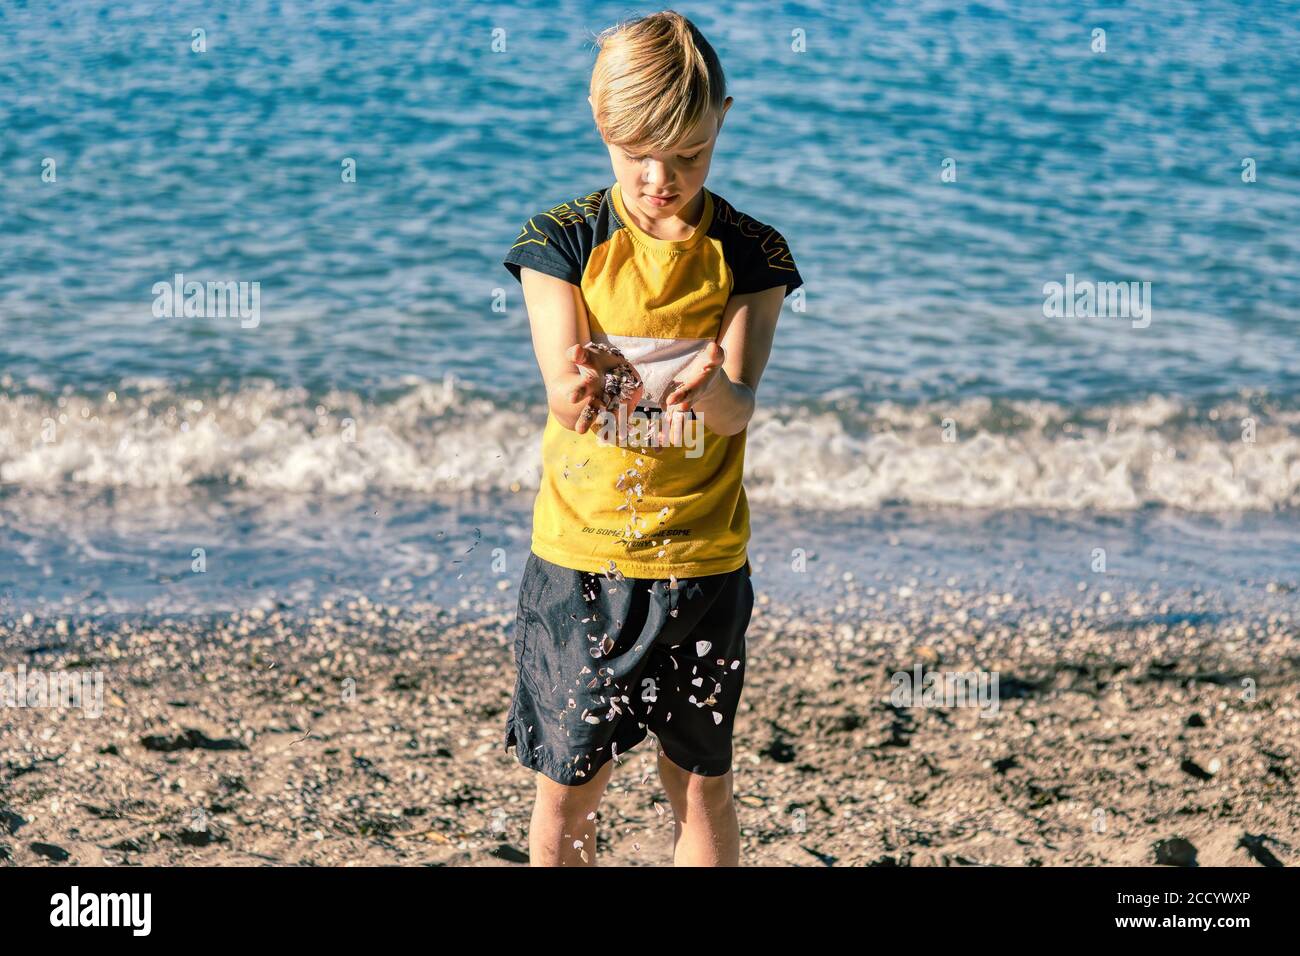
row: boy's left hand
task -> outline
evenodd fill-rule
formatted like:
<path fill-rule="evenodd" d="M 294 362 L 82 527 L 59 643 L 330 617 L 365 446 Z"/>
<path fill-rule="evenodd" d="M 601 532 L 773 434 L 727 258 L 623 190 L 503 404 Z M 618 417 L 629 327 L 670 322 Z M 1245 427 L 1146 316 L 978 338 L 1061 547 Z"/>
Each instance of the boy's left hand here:
<path fill-rule="evenodd" d="M 660 431 L 662 444 L 682 445 L 686 413 L 711 392 L 720 380 L 720 373 L 726 353 L 715 340 L 705 346 L 678 375 L 672 384 L 664 401 L 664 413 Z"/>
<path fill-rule="evenodd" d="M 683 412 L 688 411 L 698 402 L 707 396 L 719 380 L 719 374 L 725 358 L 725 352 L 716 341 L 711 341 L 684 367 L 672 384 L 664 402 L 665 408 Z"/>

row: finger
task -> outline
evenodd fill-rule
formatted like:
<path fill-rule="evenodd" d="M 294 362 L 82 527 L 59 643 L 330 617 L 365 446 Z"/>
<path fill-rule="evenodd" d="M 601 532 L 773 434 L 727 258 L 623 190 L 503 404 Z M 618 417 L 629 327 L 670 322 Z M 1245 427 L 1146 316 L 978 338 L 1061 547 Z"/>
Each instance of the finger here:
<path fill-rule="evenodd" d="M 579 433 L 585 433 L 594 427 L 600 418 L 601 414 L 605 411 L 597 402 L 593 400 L 584 408 Z"/>
<path fill-rule="evenodd" d="M 677 403 L 680 399 L 681 393 L 686 389 L 686 383 L 680 380 L 676 380 L 670 383 L 668 392 L 663 399 L 663 403 L 665 410 Z"/>
<path fill-rule="evenodd" d="M 572 388 L 568 393 L 567 399 L 570 404 L 576 404 L 591 396 L 591 385 L 592 379 L 587 377 Z"/>
<path fill-rule="evenodd" d="M 675 410 L 671 417 L 671 425 L 670 430 L 669 443 L 675 447 L 680 447 L 683 443 L 683 433 L 686 415 L 680 410 Z"/>
<path fill-rule="evenodd" d="M 710 373 L 704 371 L 698 376 L 694 376 L 680 386 L 668 400 L 669 404 L 677 406 L 683 411 L 689 410 L 700 392 Z"/>
<path fill-rule="evenodd" d="M 581 411 L 575 424 L 575 431 L 580 434 L 586 433 L 595 420 L 600 409 L 598 403 L 593 399 L 589 398 Z"/>
<path fill-rule="evenodd" d="M 661 411 L 657 418 L 651 420 L 655 422 L 655 439 L 660 446 L 667 444 L 670 435 L 671 413 L 665 406 Z"/>
<path fill-rule="evenodd" d="M 565 356 L 581 368 L 599 374 L 598 361 L 598 356 L 587 348 L 581 345 L 575 345 L 570 347 Z"/>
<path fill-rule="evenodd" d="M 706 376 L 722 366 L 722 358 L 706 358 L 699 368 L 697 377 Z"/>

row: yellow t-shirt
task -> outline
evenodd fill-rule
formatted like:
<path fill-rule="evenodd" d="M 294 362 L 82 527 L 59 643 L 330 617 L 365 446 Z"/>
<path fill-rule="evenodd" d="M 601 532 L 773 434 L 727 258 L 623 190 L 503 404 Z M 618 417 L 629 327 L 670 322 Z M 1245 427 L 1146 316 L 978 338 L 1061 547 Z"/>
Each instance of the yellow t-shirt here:
<path fill-rule="evenodd" d="M 641 375 L 646 387 L 635 417 L 622 423 L 606 422 L 581 435 L 562 426 L 550 412 L 542 438 L 543 479 L 534 506 L 532 549 L 540 558 L 565 567 L 595 573 L 616 569 L 634 578 L 696 577 L 730 572 L 746 564 L 750 517 L 742 482 L 746 430 L 730 437 L 715 434 L 701 418 L 691 416 L 677 444 L 660 444 L 645 424 L 656 421 L 675 375 L 718 333 L 728 297 L 784 285 L 787 295 L 803 283 L 786 242 L 778 231 L 745 215 L 706 188 L 703 216 L 691 237 L 667 241 L 647 235 L 628 218 L 618 183 L 530 217 L 503 262 L 517 280 L 523 266 L 567 280 L 580 288 L 588 312 L 592 341 L 617 346 Z"/>

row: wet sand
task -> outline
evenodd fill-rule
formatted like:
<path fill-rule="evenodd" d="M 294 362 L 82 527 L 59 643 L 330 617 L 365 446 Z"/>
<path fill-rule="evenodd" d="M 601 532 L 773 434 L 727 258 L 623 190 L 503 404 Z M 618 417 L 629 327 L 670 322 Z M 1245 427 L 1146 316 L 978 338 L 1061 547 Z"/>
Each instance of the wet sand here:
<path fill-rule="evenodd" d="M 1019 608 L 993 594 L 974 612 L 969 597 L 935 590 L 883 615 L 864 599 L 810 614 L 776 607 L 759 589 L 735 743 L 735 784 L 744 866 L 937 865 L 1300 865 L 1297 734 L 1300 711 L 1300 638 L 1286 614 L 1258 620 L 1098 617 L 1084 610 Z M 71 669 L 103 675 L 103 715 L 92 719 L 73 709 L 19 708 L 0 711 L 0 860 L 19 865 L 522 865 L 534 776 L 502 749 L 501 736 L 515 676 L 510 647 L 513 612 L 476 615 L 417 605 L 385 607 L 364 603 L 172 619 L 19 620 L 0 627 L 0 671 Z M 601 865 L 670 865 L 673 815 L 656 773 L 653 736 L 621 758 L 601 808 L 597 858 Z M 947 672 L 984 668 L 997 672 L 1000 696 L 991 718 L 976 707 L 900 707 L 891 702 L 891 675 L 918 666 Z"/>

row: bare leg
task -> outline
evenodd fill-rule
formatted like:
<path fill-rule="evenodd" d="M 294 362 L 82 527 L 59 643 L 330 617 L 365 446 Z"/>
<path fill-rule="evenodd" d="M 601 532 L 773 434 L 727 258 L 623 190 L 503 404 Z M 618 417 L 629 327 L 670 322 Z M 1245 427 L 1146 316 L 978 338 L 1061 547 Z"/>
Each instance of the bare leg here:
<path fill-rule="evenodd" d="M 733 773 L 729 770 L 724 776 L 710 777 L 691 773 L 675 764 L 661 750 L 658 760 L 660 776 L 673 808 L 674 816 L 674 865 L 679 866 L 739 866 L 739 827 L 733 799 Z"/>
<path fill-rule="evenodd" d="M 596 818 L 588 819 L 597 809 L 613 770 L 614 760 L 605 763 L 589 781 L 576 786 L 566 786 L 555 782 L 540 772 L 536 772 L 537 790 L 529 831 L 529 854 L 531 866 L 596 866 Z"/>

